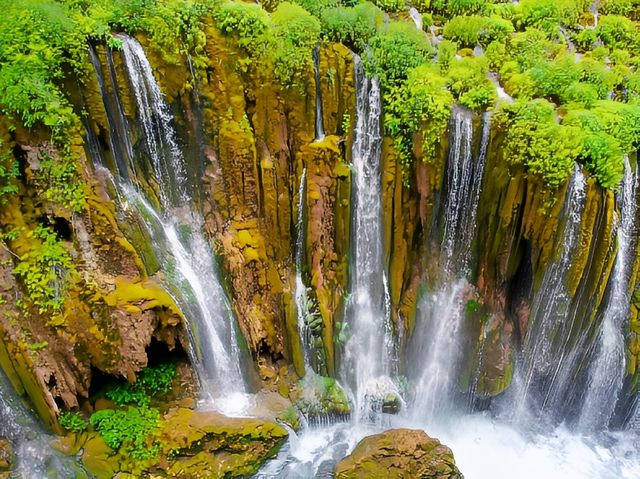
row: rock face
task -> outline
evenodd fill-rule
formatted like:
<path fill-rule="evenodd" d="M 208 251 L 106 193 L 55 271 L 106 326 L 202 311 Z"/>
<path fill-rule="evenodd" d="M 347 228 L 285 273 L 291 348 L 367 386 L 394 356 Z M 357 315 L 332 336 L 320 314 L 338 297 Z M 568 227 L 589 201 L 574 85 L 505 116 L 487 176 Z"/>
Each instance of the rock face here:
<path fill-rule="evenodd" d="M 107 446 L 99 435 L 90 433 L 83 445 L 82 462 L 89 472 L 99 478 L 110 478 L 119 473 L 131 474 L 135 477 L 183 477 L 207 479 L 246 476 L 254 474 L 265 460 L 275 455 L 288 436 L 287 431 L 276 423 L 249 418 L 230 418 L 215 412 L 198 412 L 184 408 L 178 408 L 168 412 L 165 416 L 162 428 L 156 433 L 156 438 L 162 446 L 157 459 L 133 462 L 113 451 Z"/>
<path fill-rule="evenodd" d="M 394 429 L 364 439 L 357 445 L 353 453 L 336 465 L 336 479 L 365 478 L 422 478 L 445 479 L 463 479 L 462 475 L 455 464 L 452 451 L 437 439 L 430 437 L 423 431 L 404 429 Z"/>
<path fill-rule="evenodd" d="M 14 463 L 14 453 L 12 444 L 8 441 L 4 439 L 0 439 L 0 478 L 8 478 L 13 467 Z"/>

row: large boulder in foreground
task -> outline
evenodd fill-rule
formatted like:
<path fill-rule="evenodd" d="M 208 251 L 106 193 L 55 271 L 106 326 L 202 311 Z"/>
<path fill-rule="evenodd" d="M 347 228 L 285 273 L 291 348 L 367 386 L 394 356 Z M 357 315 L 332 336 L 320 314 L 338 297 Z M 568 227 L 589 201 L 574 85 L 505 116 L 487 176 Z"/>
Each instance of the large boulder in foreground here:
<path fill-rule="evenodd" d="M 336 467 L 336 479 L 367 478 L 421 478 L 444 479 L 463 479 L 462 475 L 456 467 L 452 451 L 437 439 L 429 437 L 423 430 L 393 429 L 380 434 L 369 436 L 360 441 L 351 455 L 342 460 Z"/>

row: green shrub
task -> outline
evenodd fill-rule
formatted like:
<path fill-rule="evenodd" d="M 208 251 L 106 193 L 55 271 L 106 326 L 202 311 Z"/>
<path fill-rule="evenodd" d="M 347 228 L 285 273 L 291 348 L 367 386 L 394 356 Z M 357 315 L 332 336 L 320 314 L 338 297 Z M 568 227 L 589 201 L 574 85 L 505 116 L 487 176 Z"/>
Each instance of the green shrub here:
<path fill-rule="evenodd" d="M 294 2 L 302 7 L 307 11 L 318 18 L 320 18 L 324 12 L 328 9 L 340 7 L 344 3 L 340 0 L 297 0 Z"/>
<path fill-rule="evenodd" d="M 3 143 L 0 139 L 0 205 L 6 204 L 8 195 L 12 195 L 18 193 L 18 188 L 15 181 L 19 174 L 18 164 L 9 148 L 5 148 Z"/>
<path fill-rule="evenodd" d="M 624 165 L 622 155 L 617 141 L 606 133 L 600 132 L 588 134 L 584 140 L 580 156 L 581 160 L 589 171 L 593 174 L 601 185 L 605 188 L 616 188 L 620 183 L 624 175 Z"/>
<path fill-rule="evenodd" d="M 598 35 L 595 30 L 596 29 L 585 28 L 572 38 L 578 50 L 582 52 L 586 52 L 592 50 L 595 44 L 598 39 Z"/>
<path fill-rule="evenodd" d="M 441 75 L 435 65 L 425 64 L 409 71 L 407 80 L 399 85 L 393 86 L 389 93 L 385 96 L 387 100 L 384 121 L 386 132 L 393 139 L 406 174 L 412 159 L 413 138 L 415 133 L 420 133 L 422 140 L 422 154 L 424 161 L 430 162 L 436 158 L 437 148 L 440 142 L 441 137 L 446 133 L 453 103 L 453 97 L 450 91 L 446 89 L 446 78 Z"/>
<path fill-rule="evenodd" d="M 365 48 L 369 41 L 376 33 L 378 28 L 384 21 L 384 14 L 380 9 L 370 2 L 365 2 L 352 7 L 343 7 L 333 8 L 325 10 L 322 16 L 322 30 L 324 38 L 328 40 L 340 42 L 356 50 L 361 51 Z"/>
<path fill-rule="evenodd" d="M 578 19 L 578 8 L 576 4 L 573 0 L 524 0 L 520 1 L 519 22 L 526 27 L 533 27 L 541 30 L 548 34 L 557 35 L 559 25 L 572 26 L 576 26 Z"/>
<path fill-rule="evenodd" d="M 374 0 L 374 2 L 378 7 L 384 11 L 389 12 L 395 12 L 406 9 L 406 4 L 405 0 Z"/>
<path fill-rule="evenodd" d="M 506 132 L 504 143 L 504 157 L 510 165 L 522 165 L 528 173 L 540 177 L 544 185 L 552 191 L 557 189 L 571 173 L 578 153 L 581 149 L 583 137 L 582 129 L 571 126 L 559 125 L 555 119 L 555 113 L 553 105 L 545 100 L 540 99 L 526 102 L 518 101 L 512 104 L 504 105 L 496 117 L 496 124 Z"/>
<path fill-rule="evenodd" d="M 269 23 L 269 15 L 258 5 L 251 3 L 231 1 L 222 4 L 220 9 L 213 15 L 218 27 L 223 33 L 237 35 L 239 44 L 244 47 L 255 48 L 258 40 L 263 33 L 268 29 Z"/>
<path fill-rule="evenodd" d="M 154 442 L 153 433 L 160 427 L 160 413 L 156 408 L 142 407 L 130 407 L 125 410 L 119 410 L 107 409 L 96 412 L 90 417 L 90 423 L 100 434 L 107 445 L 116 452 L 120 449 L 134 459 L 139 460 L 151 459 L 158 456 L 159 445 Z"/>
<path fill-rule="evenodd" d="M 637 43 L 636 38 L 637 34 L 633 21 L 625 17 L 617 15 L 605 15 L 600 18 L 596 31 L 603 43 L 608 46 L 615 48 L 634 48 Z"/>
<path fill-rule="evenodd" d="M 450 89 L 454 94 L 460 104 L 470 109 L 479 111 L 484 110 L 494 104 L 497 98 L 496 88 L 492 82 L 486 77 L 487 67 L 486 59 L 473 57 L 460 60 L 454 60 L 451 65 L 448 76 L 448 82 Z"/>
<path fill-rule="evenodd" d="M 30 300 L 38 307 L 40 312 L 52 311 L 57 313 L 63 308 L 66 288 L 69 280 L 75 273 L 75 266 L 69 253 L 50 228 L 38 225 L 28 236 L 34 238 L 34 245 L 32 249 L 21 257 L 13 272 L 20 277 L 27 290 Z"/>
<path fill-rule="evenodd" d="M 174 363 L 165 363 L 158 366 L 143 369 L 138 375 L 134 384 L 124 381 L 107 390 L 106 396 L 120 406 L 128 404 L 147 405 L 151 402 L 152 397 L 158 394 L 165 394 L 169 392 L 171 388 L 172 382 L 176 375 L 176 368 Z"/>
<path fill-rule="evenodd" d="M 381 83 L 385 86 L 400 82 L 406 78 L 409 70 L 425 62 L 433 52 L 432 48 L 424 34 L 413 26 L 403 22 L 392 22 L 382 28 L 380 32 L 372 38 L 364 59 L 364 66 L 369 76 L 379 76 Z"/>
<path fill-rule="evenodd" d="M 562 95 L 562 99 L 563 103 L 570 103 L 578 105 L 585 108 L 589 108 L 593 106 L 598 99 L 598 92 L 594 86 L 583 82 L 574 82 L 566 88 Z"/>
<path fill-rule="evenodd" d="M 276 77 L 284 86 L 292 86 L 304 80 L 304 72 L 310 67 L 313 49 L 320 38 L 321 28 L 319 20 L 298 5 L 287 2 L 282 2 L 271 15 L 272 28 L 267 49 L 267 54 Z"/>
<path fill-rule="evenodd" d="M 633 11 L 636 2 L 633 0 L 600 0 L 598 5 L 598 9 L 601 14 L 608 15 L 610 14 L 626 16 Z"/>
<path fill-rule="evenodd" d="M 463 15 L 481 14 L 486 10 L 489 3 L 487 0 L 432 0 L 431 3 L 433 10 L 448 17 Z"/>
<path fill-rule="evenodd" d="M 78 433 L 86 430 L 88 426 L 88 423 L 79 412 L 71 412 L 67 411 L 62 413 L 59 418 L 59 424 L 66 430 L 74 433 Z"/>
<path fill-rule="evenodd" d="M 473 47 L 478 44 L 487 45 L 493 41 L 503 41 L 514 31 L 513 26 L 510 21 L 498 18 L 494 18 L 477 16 L 458 16 L 451 19 L 445 26 L 443 33 L 444 38 L 458 42 L 463 47 Z"/>

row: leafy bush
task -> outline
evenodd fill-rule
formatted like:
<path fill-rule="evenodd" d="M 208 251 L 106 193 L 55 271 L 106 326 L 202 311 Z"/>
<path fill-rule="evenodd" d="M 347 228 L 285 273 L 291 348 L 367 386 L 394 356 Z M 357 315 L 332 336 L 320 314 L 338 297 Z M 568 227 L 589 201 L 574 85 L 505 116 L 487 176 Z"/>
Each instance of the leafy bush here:
<path fill-rule="evenodd" d="M 387 12 L 396 12 L 405 9 L 406 5 L 405 0 L 374 0 L 374 2 L 378 7 Z"/>
<path fill-rule="evenodd" d="M 497 96 L 495 85 L 486 77 L 487 65 L 485 58 L 476 58 L 472 57 L 452 62 L 448 76 L 448 83 L 452 91 L 461 105 L 473 110 L 484 110 L 495 103 Z"/>
<path fill-rule="evenodd" d="M 13 272 L 20 276 L 27 290 L 30 300 L 38 307 L 40 312 L 52 311 L 59 312 L 63 306 L 67 281 L 69 277 L 75 273 L 75 267 L 69 253 L 50 228 L 38 225 L 36 229 L 27 235 L 34 238 L 34 247 L 20 258 L 20 261 Z"/>
<path fill-rule="evenodd" d="M 271 15 L 272 24 L 267 53 L 277 79 L 285 86 L 291 86 L 303 80 L 305 69 L 310 66 L 312 50 L 319 40 L 321 29 L 320 21 L 298 5 L 287 2 L 282 2 Z"/>
<path fill-rule="evenodd" d="M 433 51 L 424 34 L 413 26 L 402 22 L 392 22 L 384 26 L 378 34 L 372 38 L 364 60 L 364 66 L 368 75 L 380 77 L 381 83 L 385 86 L 400 82 L 406 78 L 409 70 L 424 63 Z"/>
<path fill-rule="evenodd" d="M 588 134 L 584 140 L 582 149 L 580 154 L 580 158 L 587 168 L 604 188 L 616 188 L 620 183 L 624 174 L 624 165 L 622 155 L 617 141 L 606 133 L 601 132 Z"/>
<path fill-rule="evenodd" d="M 108 446 L 116 451 L 122 449 L 134 459 L 144 460 L 156 457 L 159 451 L 159 445 L 154 443 L 152 434 L 160 427 L 160 413 L 156 408 L 142 407 L 131 407 L 125 410 L 119 410 L 107 409 L 95 412 L 90 419 L 90 423 L 100 434 Z"/>
<path fill-rule="evenodd" d="M 578 19 L 578 8 L 576 4 L 573 0 L 522 0 L 520 3 L 519 22 L 526 27 L 533 27 L 541 30 L 549 34 L 557 34 L 559 25 L 572 26 L 576 26 Z"/>
<path fill-rule="evenodd" d="M 5 204 L 7 200 L 7 196 L 18 192 L 18 188 L 14 180 L 19 176 L 18 164 L 15 160 L 10 149 L 6 148 L 3 148 L 4 144 L 0 139 L 0 205 Z"/>
<path fill-rule="evenodd" d="M 406 173 L 411 162 L 414 133 L 420 133 L 422 140 L 422 155 L 424 160 L 429 162 L 435 159 L 438 145 L 442 136 L 446 133 L 453 103 L 453 96 L 446 88 L 446 78 L 442 76 L 434 65 L 425 64 L 409 71 L 407 80 L 399 85 L 393 86 L 387 97 L 388 103 L 385 112 L 384 122 L 387 134 L 392 137 L 402 164 Z"/>
<path fill-rule="evenodd" d="M 493 18 L 477 16 L 458 16 L 451 19 L 445 26 L 443 33 L 444 38 L 458 42 L 462 47 L 473 47 L 479 43 L 483 45 L 487 45 L 495 40 L 502 42 L 514 31 L 513 26 L 510 21 L 498 18 Z"/>
<path fill-rule="evenodd" d="M 258 5 L 251 3 L 231 1 L 222 4 L 220 9 L 213 15 L 218 27 L 223 33 L 237 35 L 239 44 L 244 47 L 253 48 L 256 46 L 257 40 L 267 29 L 269 24 L 269 15 Z"/>
<path fill-rule="evenodd" d="M 297 5 L 298 4 L 310 13 L 318 18 L 320 18 L 324 12 L 328 9 L 340 7 L 344 3 L 340 0 L 296 0 Z"/>
<path fill-rule="evenodd" d="M 449 17 L 460 15 L 469 15 L 482 13 L 486 10 L 489 3 L 487 0 L 432 0 L 431 4 L 434 11 Z"/>
<path fill-rule="evenodd" d="M 628 48 L 637 45 L 636 36 L 635 24 L 629 19 L 625 17 L 617 15 L 606 15 L 601 17 L 596 30 L 600 38 L 605 45 L 615 48 Z"/>
<path fill-rule="evenodd" d="M 165 363 L 155 367 L 144 368 L 137 376 L 135 383 L 123 382 L 116 385 L 106 392 L 106 396 L 118 405 L 135 404 L 140 406 L 149 404 L 153 396 L 160 393 L 166 394 L 170 391 L 172 382 L 176 375 L 176 368 L 174 363 Z"/>
<path fill-rule="evenodd" d="M 79 412 L 71 412 L 67 411 L 62 413 L 59 418 L 59 424 L 66 430 L 74 433 L 78 433 L 86 430 L 88 426 L 88 423 Z"/>
<path fill-rule="evenodd" d="M 538 100 L 524 102 L 518 101 L 510 105 L 504 105 L 496 117 L 497 125 L 506 132 L 504 143 L 504 156 L 509 164 L 525 166 L 527 172 L 540 177 L 544 185 L 551 190 L 555 190 L 564 182 L 571 172 L 578 153 L 581 149 L 583 137 L 581 129 L 571 126 L 559 125 L 555 120 L 555 113 L 553 105 L 545 100 Z"/>
<path fill-rule="evenodd" d="M 626 16 L 633 10 L 636 2 L 632 0 L 600 0 L 598 5 L 598 9 L 601 14 L 608 15 L 610 14 Z"/>
<path fill-rule="evenodd" d="M 370 40 L 376 33 L 377 29 L 384 21 L 384 13 L 377 7 L 369 2 L 365 2 L 352 7 L 343 7 L 333 8 L 325 10 L 322 16 L 322 30 L 324 38 L 329 40 L 341 42 L 358 51 L 363 50 Z"/>

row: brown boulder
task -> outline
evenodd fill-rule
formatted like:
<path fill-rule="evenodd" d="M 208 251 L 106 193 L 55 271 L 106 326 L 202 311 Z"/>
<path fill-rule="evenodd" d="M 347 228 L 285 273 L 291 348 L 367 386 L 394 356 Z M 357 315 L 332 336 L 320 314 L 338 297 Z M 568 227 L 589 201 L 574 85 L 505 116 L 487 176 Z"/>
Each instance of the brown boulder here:
<path fill-rule="evenodd" d="M 456 467 L 452 451 L 437 439 L 429 437 L 424 431 L 405 429 L 393 429 L 380 434 L 369 436 L 360 441 L 351 455 L 342 460 L 336 467 L 336 479 L 367 478 L 421 478 L 444 479 L 463 479 L 462 475 Z"/>

